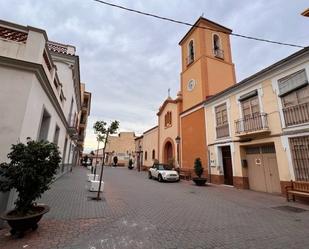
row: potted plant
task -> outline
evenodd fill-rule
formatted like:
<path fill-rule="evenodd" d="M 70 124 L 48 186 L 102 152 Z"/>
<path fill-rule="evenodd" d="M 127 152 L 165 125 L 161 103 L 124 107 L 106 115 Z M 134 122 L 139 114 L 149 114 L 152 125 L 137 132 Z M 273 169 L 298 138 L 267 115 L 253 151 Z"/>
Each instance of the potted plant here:
<path fill-rule="evenodd" d="M 11 228 L 11 234 L 17 237 L 22 237 L 24 232 L 29 229 L 36 230 L 38 226 L 37 224 L 43 215 L 49 211 L 49 207 L 46 205 L 40 205 L 35 202 L 48 189 L 50 184 L 54 178 L 61 160 L 60 153 L 56 144 L 43 141 L 35 141 L 28 139 L 26 144 L 20 143 L 11 146 L 11 151 L 8 155 L 9 163 L 0 163 L 0 191 L 5 192 L 15 188 L 18 195 L 15 204 L 15 208 L 1 215 L 0 218 L 7 221 Z"/>
<path fill-rule="evenodd" d="M 196 158 L 194 164 L 194 169 L 195 173 L 197 176 L 198 177 L 193 177 L 192 179 L 195 183 L 197 186 L 201 186 L 205 185 L 206 181 L 207 183 L 207 178 L 202 177 L 203 172 L 204 170 L 202 166 L 201 160 L 200 158 Z"/>
<path fill-rule="evenodd" d="M 130 157 L 129 162 L 128 168 L 131 170 L 134 168 L 133 165 L 133 161 Z"/>

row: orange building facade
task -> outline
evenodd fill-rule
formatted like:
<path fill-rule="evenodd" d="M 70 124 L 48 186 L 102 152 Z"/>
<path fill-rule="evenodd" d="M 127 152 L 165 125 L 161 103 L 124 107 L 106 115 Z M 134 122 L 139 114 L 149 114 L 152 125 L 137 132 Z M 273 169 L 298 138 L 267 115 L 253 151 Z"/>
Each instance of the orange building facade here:
<path fill-rule="evenodd" d="M 169 97 L 164 101 L 157 114 L 158 118 L 158 160 L 163 163 L 173 163 L 175 167 L 193 170 L 194 162 L 195 158 L 201 158 L 207 176 L 207 149 L 204 104 L 206 99 L 229 87 L 235 83 L 235 71 L 231 53 L 229 36 L 232 31 L 229 29 L 202 17 L 200 17 L 195 24 L 187 33 L 180 42 L 182 57 L 181 55 L 182 66 L 180 88 L 177 98 L 173 99 Z"/>
<path fill-rule="evenodd" d="M 181 46 L 182 56 L 181 89 L 182 101 L 182 111 L 179 115 L 181 146 L 181 168 L 192 169 L 196 158 L 200 158 L 205 169 L 207 168 L 207 145 L 206 138 L 205 115 L 203 103 L 206 99 L 231 86 L 236 82 L 234 65 L 232 60 L 229 35 L 232 31 L 229 29 L 211 21 L 201 17 L 178 44 Z"/>

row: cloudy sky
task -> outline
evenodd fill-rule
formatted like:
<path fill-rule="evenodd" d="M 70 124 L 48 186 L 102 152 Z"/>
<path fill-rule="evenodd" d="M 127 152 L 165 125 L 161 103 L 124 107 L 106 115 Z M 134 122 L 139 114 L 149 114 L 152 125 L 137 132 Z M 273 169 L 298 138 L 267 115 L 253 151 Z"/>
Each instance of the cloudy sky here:
<path fill-rule="evenodd" d="M 87 84 L 86 88 L 93 93 L 91 114 L 87 130 L 86 147 L 87 151 L 95 147 L 95 139 L 92 128 L 93 122 L 97 120 L 120 120 L 121 131 L 133 131 L 139 134 L 155 125 L 157 120 L 156 113 L 161 103 L 167 96 L 167 89 L 171 87 L 171 92 L 174 97 L 179 89 L 180 57 L 180 49 L 178 43 L 187 31 L 188 27 L 143 16 L 106 6 L 90 0 L 0 0 L 0 18 L 9 21 L 45 29 L 50 40 L 75 45 L 80 58 L 81 80 Z M 308 7 L 308 0 L 258 0 L 254 1 L 240 0 L 129 0 L 108 0 L 111 2 L 144 11 L 192 23 L 201 15 L 230 28 L 236 33 L 308 46 L 309 42 L 309 19 L 299 14 Z M 279 60 L 298 50 L 297 48 L 275 45 L 232 37 L 232 52 L 238 81 Z"/>

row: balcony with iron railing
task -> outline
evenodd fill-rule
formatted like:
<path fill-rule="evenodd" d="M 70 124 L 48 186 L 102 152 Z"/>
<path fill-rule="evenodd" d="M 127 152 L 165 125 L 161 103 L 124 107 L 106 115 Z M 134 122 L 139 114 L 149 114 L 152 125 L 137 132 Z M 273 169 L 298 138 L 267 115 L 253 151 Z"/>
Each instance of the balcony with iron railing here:
<path fill-rule="evenodd" d="M 213 52 L 215 57 L 220 59 L 224 59 L 224 51 L 220 49 L 213 49 Z"/>
<path fill-rule="evenodd" d="M 194 61 L 194 56 L 190 55 L 186 57 L 186 64 L 187 66 L 191 65 Z"/>
<path fill-rule="evenodd" d="M 286 126 L 290 126 L 302 124 L 309 123 L 309 102 L 305 103 L 304 103 L 296 105 L 289 107 L 283 108 L 283 114 Z"/>
<path fill-rule="evenodd" d="M 216 127 L 216 132 L 217 138 L 220 138 L 229 137 L 229 125 L 228 123 L 226 124 L 220 125 Z"/>
<path fill-rule="evenodd" d="M 268 125 L 267 113 L 258 113 L 248 117 L 243 118 L 235 121 L 235 128 L 236 136 L 243 136 L 255 134 L 266 133 L 270 132 Z"/>
<path fill-rule="evenodd" d="M 82 110 L 87 111 L 89 107 L 88 103 L 88 99 L 84 104 L 83 102 L 82 109 Z"/>

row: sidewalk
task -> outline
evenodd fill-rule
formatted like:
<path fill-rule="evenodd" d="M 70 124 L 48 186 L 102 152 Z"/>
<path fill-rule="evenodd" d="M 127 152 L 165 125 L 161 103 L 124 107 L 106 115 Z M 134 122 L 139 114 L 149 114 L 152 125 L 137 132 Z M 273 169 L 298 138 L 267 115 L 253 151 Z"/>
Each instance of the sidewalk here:
<path fill-rule="evenodd" d="M 104 201 L 90 201 L 88 197 L 92 197 L 97 195 L 86 190 L 87 178 L 88 170 L 79 166 L 74 168 L 73 173 L 69 173 L 63 176 L 53 183 L 50 190 L 46 192 L 39 202 L 45 203 L 51 207 L 50 212 L 43 217 L 39 224 L 39 228 L 37 232 L 27 233 L 23 239 L 16 240 L 9 236 L 9 228 L 0 230 L 0 249 L 29 248 L 33 249 L 76 248 L 75 245 L 79 243 L 81 235 L 88 236 L 95 231 L 95 225 L 104 222 L 106 217 L 111 216 L 111 211 Z"/>

